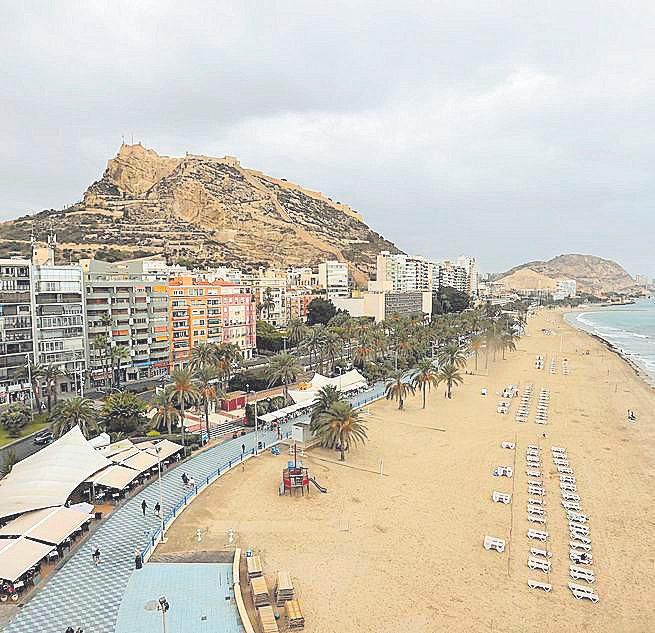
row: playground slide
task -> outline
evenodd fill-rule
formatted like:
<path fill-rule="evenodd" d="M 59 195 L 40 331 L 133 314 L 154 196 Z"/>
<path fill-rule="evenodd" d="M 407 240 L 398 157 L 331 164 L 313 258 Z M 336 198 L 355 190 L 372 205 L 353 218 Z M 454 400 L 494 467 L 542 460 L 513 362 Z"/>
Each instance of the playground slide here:
<path fill-rule="evenodd" d="M 315 487 L 322 493 L 327 493 L 327 488 L 326 488 L 322 486 L 313 478 L 309 478 L 309 481 L 314 484 Z"/>

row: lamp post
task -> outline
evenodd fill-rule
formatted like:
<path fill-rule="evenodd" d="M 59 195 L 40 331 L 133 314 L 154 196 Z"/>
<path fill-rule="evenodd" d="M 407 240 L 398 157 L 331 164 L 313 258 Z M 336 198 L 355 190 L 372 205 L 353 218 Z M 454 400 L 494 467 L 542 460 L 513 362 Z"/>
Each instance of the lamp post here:
<path fill-rule="evenodd" d="M 154 600 L 148 601 L 144 606 L 145 611 L 160 611 L 162 615 L 162 629 L 163 633 L 167 633 L 167 621 L 166 614 L 170 608 L 170 604 L 165 596 L 161 596 L 158 600 Z"/>
<path fill-rule="evenodd" d="M 257 456 L 258 454 L 258 448 L 259 444 L 258 439 L 258 415 L 257 406 L 256 393 L 254 390 L 247 393 L 251 393 L 255 396 L 254 409 L 254 413 L 255 435 L 255 446 L 254 455 Z M 247 384 L 247 389 L 249 386 Z"/>
<path fill-rule="evenodd" d="M 34 416 L 34 396 L 32 382 L 32 378 L 30 360 L 29 354 L 26 354 L 26 363 L 28 374 L 29 387 L 30 397 L 30 411 L 32 423 Z"/>
<path fill-rule="evenodd" d="M 158 457 L 158 473 L 159 495 L 159 508 L 160 506 L 159 514 L 161 530 L 161 542 L 166 544 L 166 540 L 164 532 L 164 524 L 163 501 L 162 474 L 161 465 L 161 456 L 160 458 L 161 447 L 154 447 Z"/>

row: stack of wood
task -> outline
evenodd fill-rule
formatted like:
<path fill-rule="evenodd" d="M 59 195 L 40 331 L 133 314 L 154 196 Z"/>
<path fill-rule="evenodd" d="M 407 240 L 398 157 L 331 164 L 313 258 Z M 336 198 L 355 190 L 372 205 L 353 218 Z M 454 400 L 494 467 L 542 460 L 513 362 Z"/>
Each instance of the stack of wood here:
<path fill-rule="evenodd" d="M 275 592 L 276 602 L 277 606 L 282 607 L 286 601 L 292 600 L 294 597 L 294 588 L 289 573 L 284 571 L 279 571 L 277 575 L 277 583 Z"/>
<path fill-rule="evenodd" d="M 293 599 L 286 602 L 285 606 L 289 629 L 300 629 L 304 628 L 305 621 L 300 609 L 298 600 Z"/>
<path fill-rule="evenodd" d="M 278 627 L 273 610 L 272 606 L 264 606 L 257 609 L 261 626 L 262 633 L 278 633 Z"/>
<path fill-rule="evenodd" d="M 262 575 L 262 566 L 261 561 L 259 556 L 251 556 L 246 558 L 247 564 L 247 569 L 248 579 L 251 580 L 252 578 L 261 577 Z"/>
<path fill-rule="evenodd" d="M 261 576 L 260 577 L 252 578 L 250 582 L 252 598 L 255 607 L 258 607 L 266 605 L 270 605 L 270 597 L 265 577 Z"/>

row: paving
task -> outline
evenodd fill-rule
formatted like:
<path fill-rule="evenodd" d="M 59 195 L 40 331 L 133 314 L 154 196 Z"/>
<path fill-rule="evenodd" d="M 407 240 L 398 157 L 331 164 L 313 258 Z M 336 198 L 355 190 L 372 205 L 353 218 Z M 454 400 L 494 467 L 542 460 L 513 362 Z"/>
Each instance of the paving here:
<path fill-rule="evenodd" d="M 159 484 L 155 481 L 127 501 L 106 519 L 94 533 L 48 581 L 3 629 L 4 633 L 63 633 L 68 626 L 81 627 L 85 633 L 114 633 L 120 605 L 128 583 L 135 569 L 135 554 L 147 548 L 161 523 L 152 510 L 159 499 Z M 255 433 L 248 434 L 204 451 L 166 472 L 162 478 L 163 512 L 165 516 L 190 493 L 182 487 L 181 475 L 183 471 L 194 478 L 198 485 L 218 468 L 222 469 L 242 458 L 242 443 L 246 448 L 246 459 L 254 452 Z M 380 397 L 383 387 L 379 383 L 374 388 L 352 398 L 351 402 L 357 407 Z M 268 446 L 276 442 L 276 431 L 259 432 L 259 440 Z M 91 558 L 96 547 L 100 549 L 101 561 L 97 566 Z M 283 433 L 289 433 L 293 421 L 282 427 Z M 144 518 L 141 503 L 145 499 L 148 507 Z"/>

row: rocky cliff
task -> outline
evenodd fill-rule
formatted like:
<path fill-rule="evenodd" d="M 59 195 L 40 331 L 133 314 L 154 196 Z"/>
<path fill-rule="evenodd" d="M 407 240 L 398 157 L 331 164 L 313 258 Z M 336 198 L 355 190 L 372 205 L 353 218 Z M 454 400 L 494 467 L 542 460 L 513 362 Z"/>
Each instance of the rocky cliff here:
<path fill-rule="evenodd" d="M 534 261 L 514 268 L 499 276 L 498 281 L 504 281 L 507 287 L 514 289 L 553 288 L 558 279 L 576 279 L 578 291 L 593 294 L 599 296 L 612 292 L 622 292 L 634 288 L 635 280 L 616 262 L 589 255 L 567 254 L 558 256 L 548 261 Z"/>
<path fill-rule="evenodd" d="M 362 283 L 375 267 L 375 257 L 380 250 L 399 251 L 396 247 L 367 226 L 360 215 L 347 206 L 324 195 L 243 167 L 232 157 L 219 158 L 191 155 L 180 158 L 162 156 L 138 144 L 121 146 L 117 156 L 109 161 L 102 178 L 88 187 L 81 202 L 62 210 L 49 210 L 0 224 L 0 251 L 6 254 L 27 253 L 31 230 L 39 235 L 50 229 L 56 231 L 64 259 L 93 256 L 114 260 L 161 253 L 176 261 L 189 261 L 200 265 L 226 264 L 244 267 L 268 266 L 311 265 L 329 258 L 348 262 L 355 280 Z"/>

